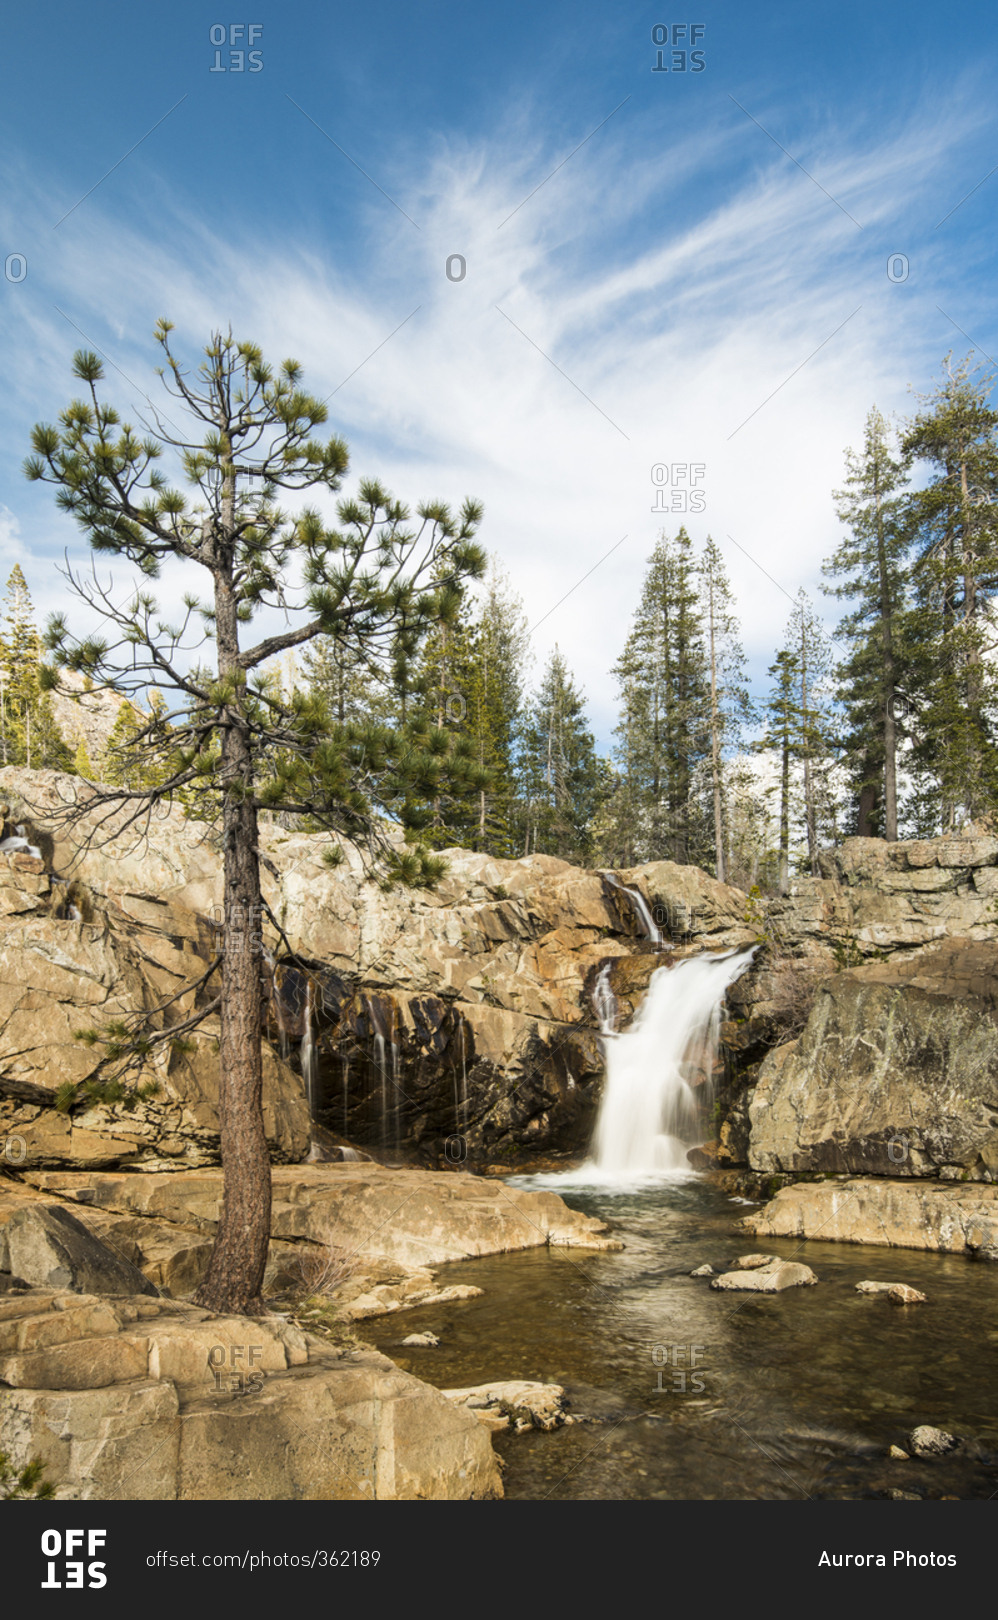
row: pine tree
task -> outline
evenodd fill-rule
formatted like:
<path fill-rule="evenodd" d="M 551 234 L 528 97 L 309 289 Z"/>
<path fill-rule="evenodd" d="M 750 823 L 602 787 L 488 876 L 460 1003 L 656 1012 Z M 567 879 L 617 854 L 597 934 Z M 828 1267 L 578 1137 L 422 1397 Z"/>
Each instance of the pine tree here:
<path fill-rule="evenodd" d="M 473 848 L 499 856 L 514 857 L 518 852 L 515 759 L 529 657 L 528 623 L 520 599 L 512 593 L 507 575 L 492 558 L 474 625 L 469 653 L 466 725 L 480 769 L 489 775 L 479 790 Z"/>
<path fill-rule="evenodd" d="M 661 536 L 649 560 L 640 603 L 624 651 L 613 670 L 620 686 L 622 711 L 615 754 L 631 797 L 641 808 L 643 827 L 641 859 L 669 858 L 684 863 L 709 860 L 712 841 L 710 818 L 700 790 L 703 768 L 711 753 L 711 708 L 708 663 L 692 541 L 683 527 L 673 539 Z"/>
<path fill-rule="evenodd" d="M 790 868 L 790 831 L 792 815 L 792 768 L 798 757 L 803 717 L 799 705 L 801 669 L 799 654 L 785 647 L 778 652 L 768 672 L 773 681 L 766 704 L 766 732 L 756 745 L 759 751 L 772 751 L 776 754 L 778 769 L 778 884 L 781 894 L 789 892 Z"/>
<path fill-rule="evenodd" d="M 953 829 L 962 817 L 974 818 L 998 804 L 998 702 L 994 656 L 998 641 L 994 603 L 998 587 L 998 414 L 988 402 L 993 377 L 973 369 L 970 356 L 955 365 L 947 355 L 942 380 L 932 394 L 920 396 L 924 407 L 907 425 L 902 447 L 909 462 L 924 461 L 934 471 L 927 487 L 908 496 L 908 516 L 918 553 L 913 569 L 915 593 L 911 638 L 919 647 L 917 734 L 912 761 L 921 781 L 921 830 Z"/>
<path fill-rule="evenodd" d="M 599 772 L 594 739 L 586 717 L 584 697 L 574 681 L 564 657 L 556 646 L 548 662 L 540 687 L 528 705 L 521 732 L 518 771 L 523 822 L 522 854 L 545 853 L 583 865 L 591 852 L 591 822 L 598 803 Z"/>
<path fill-rule="evenodd" d="M 200 983 L 213 986 L 184 1018 L 177 997 L 89 1035 L 103 1044 L 115 1078 L 142 1068 L 217 1011 L 220 1015 L 219 1108 L 224 1179 L 221 1218 L 198 1302 L 211 1311 L 258 1314 L 270 1238 L 271 1176 L 262 1105 L 262 990 L 259 931 L 263 916 L 258 825 L 261 812 L 308 815 L 330 832 L 329 858 L 342 858 L 341 837 L 356 841 L 383 882 L 421 884 L 439 877 L 443 864 L 415 841 L 403 850 L 385 830 L 386 818 L 415 835 L 419 820 L 408 808 L 448 794 L 457 751 L 448 736 L 428 736 L 417 726 L 339 722 L 324 698 L 300 690 L 275 696 L 264 673 L 274 659 L 323 635 L 349 639 L 373 659 L 402 670 L 440 615 L 440 581 L 448 576 L 456 592 L 484 570 L 484 556 L 474 540 L 482 508 L 469 499 L 457 515 L 437 500 L 411 511 L 373 479 L 361 479 L 356 496 L 338 501 L 334 528 L 312 506 L 281 511 L 278 492 L 338 491 L 348 466 L 344 441 L 312 436 L 329 414 L 320 400 L 304 391 L 297 361 L 270 367 L 256 345 L 214 332 L 193 379 L 171 350 L 169 322 L 157 325 L 169 393 L 190 420 L 187 435 L 140 438 L 97 393 L 104 371 L 95 353 L 78 352 L 73 368 L 85 391 L 51 424 L 34 427 L 27 476 L 56 485 L 58 504 L 77 519 L 95 553 L 124 559 L 152 581 L 166 562 L 206 570 L 208 599 L 186 596 L 179 624 L 165 624 L 146 588 L 121 608 L 77 578 L 76 590 L 111 626 L 109 637 L 75 637 L 63 615 L 51 619 L 47 636 L 56 667 L 83 672 L 131 699 L 152 685 L 167 699 L 149 736 L 157 760 L 168 737 L 173 771 L 158 788 L 102 787 L 97 806 L 124 808 L 128 824 L 148 823 L 157 805 L 196 785 L 221 834 L 225 917 L 222 951 Z M 261 612 L 295 612 L 289 626 L 246 647 L 244 630 Z M 165 447 L 176 457 L 190 492 L 170 486 L 157 465 Z M 201 624 L 209 645 L 196 670 L 189 666 L 190 629 Z M 93 798 L 65 810 L 65 836 L 95 810 Z M 295 580 L 304 582 L 295 607 Z"/>
<path fill-rule="evenodd" d="M 906 693 L 911 681 L 910 619 L 907 610 L 911 537 L 905 497 L 906 477 L 902 460 L 893 448 L 886 420 L 875 407 L 867 417 L 862 452 L 846 451 L 847 476 L 844 488 L 834 493 L 838 517 L 850 530 L 822 571 L 841 582 L 825 592 L 856 603 L 839 624 L 837 634 L 849 650 L 837 668 L 847 726 L 844 748 L 845 764 L 859 805 L 853 826 L 862 837 L 881 829 L 888 842 L 898 837 L 898 749 L 905 735 Z"/>
<path fill-rule="evenodd" d="M 831 645 L 822 624 L 802 588 L 786 628 L 786 646 L 796 657 L 798 686 L 797 701 L 798 730 L 795 739 L 795 752 L 801 767 L 801 796 L 807 851 L 807 866 L 812 876 L 819 875 L 818 856 L 819 842 L 835 830 L 834 797 L 829 778 L 834 759 L 832 738 L 834 724 L 830 702 Z"/>
<path fill-rule="evenodd" d="M 733 605 L 733 598 L 721 552 L 709 535 L 698 563 L 701 611 L 706 647 L 710 695 L 708 724 L 710 743 L 709 770 L 713 819 L 714 847 L 714 872 L 720 882 L 727 879 L 726 840 L 726 763 L 740 742 L 743 725 L 753 717 L 745 677 L 745 656 L 739 640 L 739 628 Z"/>
<path fill-rule="evenodd" d="M 19 565 L 15 565 L 7 581 L 5 613 L 6 634 L 0 637 L 0 753 L 3 763 L 38 768 L 68 769 L 71 755 L 58 728 L 49 695 L 42 689 L 42 652 L 41 641 L 34 623 L 32 604 L 26 580 Z"/>

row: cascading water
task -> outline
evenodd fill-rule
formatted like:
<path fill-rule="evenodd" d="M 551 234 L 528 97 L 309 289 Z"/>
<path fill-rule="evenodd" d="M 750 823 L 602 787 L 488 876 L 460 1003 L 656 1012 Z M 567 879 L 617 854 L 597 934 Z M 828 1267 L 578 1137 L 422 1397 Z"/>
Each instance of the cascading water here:
<path fill-rule="evenodd" d="M 689 1076 L 698 1070 L 711 1077 L 717 1050 L 721 1005 L 726 988 L 747 968 L 753 953 L 741 951 L 720 956 L 699 956 L 653 972 L 646 996 L 629 1030 L 614 1035 L 597 1007 L 603 1033 L 605 1080 L 594 1145 L 594 1166 L 601 1176 L 620 1177 L 689 1168 L 685 1153 L 695 1132 L 698 1108 Z M 607 978 L 603 989 L 612 996 Z"/>
<path fill-rule="evenodd" d="M 304 1014 L 304 1025 L 300 1049 L 302 1073 L 305 1081 L 310 1117 L 315 1119 L 316 1061 L 313 1026 L 312 999 L 312 981 L 308 979 L 306 985 L 306 998 Z"/>
<path fill-rule="evenodd" d="M 277 1025 L 281 1057 L 286 1061 L 289 1055 L 289 1042 L 280 987 L 278 982 L 276 961 L 272 952 L 263 946 L 262 955 L 270 973 L 271 981 L 271 1000 Z"/>
<path fill-rule="evenodd" d="M 592 1000 L 602 1036 L 615 1036 L 618 1012 L 618 1005 L 610 983 L 611 963 L 606 963 L 601 969 L 596 979 L 592 994 Z"/>
<path fill-rule="evenodd" d="M 8 853 L 23 852 L 36 859 L 41 859 L 41 852 L 39 847 L 30 843 L 28 839 L 25 824 L 16 824 L 15 835 L 9 835 L 0 842 L 0 852 Z"/>
<path fill-rule="evenodd" d="M 615 874 L 606 871 L 605 876 L 612 885 L 627 895 L 645 933 L 647 939 L 659 948 L 664 942 L 663 937 L 654 920 L 648 905 L 640 891 L 622 884 Z"/>
<path fill-rule="evenodd" d="M 380 1031 L 375 1033 L 374 1040 L 375 1058 L 380 1078 L 381 1138 L 381 1145 L 383 1151 L 387 1148 L 388 1120 L 386 1044 L 384 1035 Z"/>

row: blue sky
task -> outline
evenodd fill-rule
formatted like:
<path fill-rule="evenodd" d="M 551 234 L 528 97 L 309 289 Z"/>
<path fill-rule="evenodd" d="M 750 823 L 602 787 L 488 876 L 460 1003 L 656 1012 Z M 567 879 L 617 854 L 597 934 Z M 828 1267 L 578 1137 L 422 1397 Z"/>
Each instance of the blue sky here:
<path fill-rule="evenodd" d="M 94 4 L 20 8 L 7 17 L 0 108 L 2 165 L 0 314 L 7 368 L 0 423 L 0 539 L 25 572 L 40 614 L 72 605 L 55 565 L 86 547 L 45 486 L 27 484 L 19 471 L 33 421 L 54 419 L 72 392 L 73 349 L 96 346 L 109 358 L 106 394 L 133 416 L 158 389 L 153 322 L 168 314 L 178 350 L 193 358 L 215 324 L 256 339 L 273 358 L 295 354 L 351 449 L 351 475 L 377 474 L 403 498 L 479 496 L 486 504 L 482 541 L 503 561 L 536 629 L 537 672 L 556 640 L 585 686 L 599 740 L 607 747 L 615 716 L 611 666 L 623 645 L 648 555 L 662 524 L 717 538 L 727 556 L 755 682 L 761 687 L 797 587 L 811 590 L 831 625 L 837 606 L 817 595 L 821 564 L 839 535 L 831 498 L 870 404 L 901 415 L 935 382 L 945 352 L 998 354 L 994 304 L 998 144 L 994 8 L 975 4 L 708 5 L 682 14 L 651 6 L 157 5 Z M 679 465 L 698 466 L 699 513 L 655 515 L 657 466 L 683 498 Z M 190 583 L 179 575 L 161 581 L 166 606 Z M 463 256 L 464 279 L 447 279 L 449 256 Z"/>

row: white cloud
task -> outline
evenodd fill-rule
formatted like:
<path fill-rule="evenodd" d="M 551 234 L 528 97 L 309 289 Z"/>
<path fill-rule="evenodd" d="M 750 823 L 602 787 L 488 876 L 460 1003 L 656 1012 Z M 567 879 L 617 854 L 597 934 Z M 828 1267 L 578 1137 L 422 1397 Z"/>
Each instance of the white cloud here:
<path fill-rule="evenodd" d="M 968 347 L 936 311 L 938 302 L 959 320 L 970 295 L 931 229 L 933 206 L 973 119 L 947 111 L 944 97 L 932 122 L 922 107 L 908 123 L 864 145 L 849 131 L 824 130 L 819 181 L 864 223 L 862 231 L 734 110 L 732 121 L 665 155 L 613 124 L 499 228 L 546 171 L 536 150 L 528 163 L 520 137 L 484 149 L 438 143 L 427 170 L 413 170 L 400 201 L 420 221 L 418 231 L 372 190 L 364 238 L 333 254 L 324 242 L 263 240 L 250 229 L 238 240 L 156 197 L 156 219 L 111 217 L 96 195 L 60 226 L 56 259 L 38 258 L 13 352 L 14 389 L 4 408 L 6 440 L 26 443 L 29 421 L 54 414 L 70 392 L 68 355 L 85 341 L 102 347 L 134 383 L 159 398 L 150 328 L 161 313 L 175 320 L 177 345 L 191 355 L 217 323 L 257 339 L 274 359 L 293 353 L 306 365 L 306 384 L 330 399 L 331 425 L 349 440 L 354 473 L 376 473 L 405 498 L 481 496 L 487 507 L 482 540 L 501 556 L 526 603 L 541 660 L 557 640 L 588 691 L 599 737 L 609 739 L 615 703 L 610 668 L 621 648 L 657 529 L 651 469 L 656 462 L 705 463 L 706 512 L 685 521 L 696 539 L 711 531 L 726 551 L 755 671 L 769 663 L 791 605 L 741 549 L 792 595 L 801 584 L 816 596 L 821 564 L 838 539 L 830 492 L 842 481 L 844 445 L 859 442 L 868 406 L 904 410 L 909 379 L 926 385 L 948 346 Z M 35 488 L 12 495 L 35 558 L 36 599 L 54 607 L 62 590 L 46 559 L 78 539 Z M 900 213 L 925 209 L 924 237 L 910 281 L 893 286 L 885 271 Z M 133 405 L 141 397 L 110 367 L 105 392 Z M 553 613 L 556 602 L 626 533 L 626 542 Z M 449 282 L 443 268 L 450 253 L 466 257 L 466 279 Z M 41 213 L 21 207 L 22 235 L 42 232 Z M 180 591 L 164 580 L 167 606 Z M 86 338 L 51 307 L 56 301 Z"/>

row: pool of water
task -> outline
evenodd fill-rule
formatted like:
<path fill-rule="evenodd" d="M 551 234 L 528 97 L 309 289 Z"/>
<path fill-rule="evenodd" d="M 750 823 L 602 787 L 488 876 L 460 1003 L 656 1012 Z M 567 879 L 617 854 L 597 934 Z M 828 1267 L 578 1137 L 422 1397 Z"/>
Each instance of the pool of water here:
<path fill-rule="evenodd" d="M 572 1206 L 607 1219 L 626 1246 L 621 1254 L 551 1248 L 457 1263 L 438 1269 L 439 1284 L 473 1283 L 486 1290 L 481 1298 L 362 1322 L 362 1335 L 422 1379 L 441 1387 L 467 1386 L 491 1379 L 534 1379 L 564 1385 L 580 1422 L 552 1432 L 498 1436 L 508 1498 L 575 1498 L 857 1498 L 897 1491 L 924 1497 L 987 1498 L 998 1491 L 998 1266 L 920 1252 L 809 1241 L 747 1239 L 731 1230 L 744 1207 L 703 1181 L 690 1175 L 616 1190 L 574 1177 L 520 1178 L 518 1185 L 556 1188 Z M 705 1262 L 725 1270 L 738 1255 L 760 1249 L 809 1264 L 820 1283 L 766 1297 L 715 1291 L 688 1273 Z M 931 1424 L 966 1439 L 959 1454 L 927 1462 L 889 1460 L 885 1454 L 918 1424 Z M 908 1282 L 929 1296 L 927 1304 L 903 1307 L 855 1291 L 862 1279 Z M 441 1337 L 437 1348 L 401 1348 L 403 1336 L 430 1329 Z"/>

